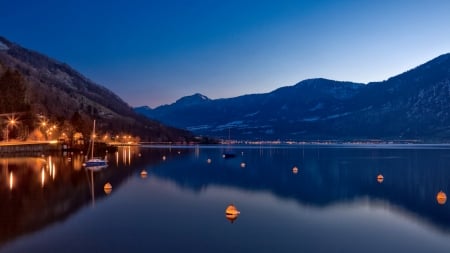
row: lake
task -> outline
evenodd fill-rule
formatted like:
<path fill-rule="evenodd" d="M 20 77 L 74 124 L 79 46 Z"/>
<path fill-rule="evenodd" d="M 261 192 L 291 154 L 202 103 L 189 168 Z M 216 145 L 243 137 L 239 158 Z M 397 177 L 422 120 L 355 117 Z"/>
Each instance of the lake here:
<path fill-rule="evenodd" d="M 0 223 L 0 252 L 251 252 L 450 252 L 450 204 L 445 197 L 449 193 L 450 171 L 450 146 L 444 145 L 289 145 L 285 146 L 232 146 L 236 158 L 222 159 L 223 150 L 231 147 L 215 146 L 198 146 L 120 147 L 118 152 L 107 154 L 110 166 L 98 172 L 88 171 L 82 168 L 82 154 L 51 155 L 20 157 L 0 157 Z M 225 210 L 232 203 L 241 213 L 225 215 Z M 113 187 L 108 190 L 103 187 L 108 183 Z"/>

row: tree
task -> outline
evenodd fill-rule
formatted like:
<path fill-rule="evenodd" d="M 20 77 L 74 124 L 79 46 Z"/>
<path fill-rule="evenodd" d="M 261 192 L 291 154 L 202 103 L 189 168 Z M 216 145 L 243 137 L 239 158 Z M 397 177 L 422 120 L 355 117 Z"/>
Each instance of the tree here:
<path fill-rule="evenodd" d="M 23 78 L 18 71 L 11 71 L 9 68 L 0 78 L 0 91 L 1 89 L 0 98 L 0 113 L 5 113 L 22 112 L 29 111 L 30 107 L 26 100 L 26 88 L 25 83 Z"/>

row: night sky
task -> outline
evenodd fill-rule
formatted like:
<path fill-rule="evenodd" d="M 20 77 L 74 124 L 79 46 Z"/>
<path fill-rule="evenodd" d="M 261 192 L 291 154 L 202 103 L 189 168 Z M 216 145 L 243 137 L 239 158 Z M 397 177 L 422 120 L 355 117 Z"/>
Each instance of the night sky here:
<path fill-rule="evenodd" d="M 412 68 L 444 53 L 450 52 L 450 1 L 374 0 L 343 1 L 329 0 L 301 1 L 230 0 L 224 1 L 182 1 L 170 0 L 152 1 L 112 0 L 104 1 L 80 0 L 72 1 L 50 0 L 46 1 L 0 0 L 0 35 L 27 48 L 37 51 L 70 65 L 93 81 L 110 89 L 132 106 L 148 105 L 152 107 L 173 102 L 180 97 L 199 92 L 211 98 L 233 97 L 244 94 L 269 92 L 279 87 L 292 85 L 304 79 L 320 77 L 344 81 L 364 82 L 381 81 Z"/>

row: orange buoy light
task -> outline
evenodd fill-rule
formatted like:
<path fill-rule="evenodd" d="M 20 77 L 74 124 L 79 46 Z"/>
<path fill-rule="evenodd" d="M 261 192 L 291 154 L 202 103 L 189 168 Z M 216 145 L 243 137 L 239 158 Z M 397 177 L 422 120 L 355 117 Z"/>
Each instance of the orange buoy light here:
<path fill-rule="evenodd" d="M 108 181 L 104 186 L 104 191 L 106 194 L 110 194 L 112 191 L 112 186 Z"/>
<path fill-rule="evenodd" d="M 231 205 L 228 205 L 225 211 L 225 217 L 232 223 L 236 220 L 240 213 L 240 212 L 233 204 L 229 204 Z"/>
<path fill-rule="evenodd" d="M 384 176 L 381 174 L 380 173 L 377 177 L 377 181 L 378 183 L 382 183 L 384 180 Z"/>
<path fill-rule="evenodd" d="M 229 204 L 231 205 L 228 205 L 225 211 L 226 214 L 240 214 L 240 211 L 238 210 L 237 209 L 233 204 Z"/>
<path fill-rule="evenodd" d="M 443 205 L 446 203 L 447 197 L 445 192 L 441 191 L 439 191 L 436 196 L 436 201 L 437 199 L 438 204 Z"/>

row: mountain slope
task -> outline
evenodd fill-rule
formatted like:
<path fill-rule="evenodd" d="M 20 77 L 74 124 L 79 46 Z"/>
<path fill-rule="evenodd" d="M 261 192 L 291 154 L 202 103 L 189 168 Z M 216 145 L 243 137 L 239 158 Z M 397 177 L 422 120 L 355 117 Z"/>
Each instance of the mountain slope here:
<path fill-rule="evenodd" d="M 170 125 L 191 130 L 198 134 L 210 135 L 225 138 L 229 130 L 233 138 L 273 140 L 277 139 L 292 140 L 301 140 L 334 139 L 341 140 L 364 139 L 420 139 L 426 141 L 445 141 L 450 139 L 450 118 L 448 113 L 450 105 L 450 54 L 444 54 L 416 68 L 382 82 L 370 83 L 366 85 L 347 82 L 340 82 L 323 79 L 312 79 L 303 81 L 293 86 L 284 87 L 265 94 L 248 95 L 226 99 L 210 100 L 190 105 L 181 105 L 176 103 L 151 109 L 135 108 L 141 113 Z"/>
<path fill-rule="evenodd" d="M 28 128 L 32 129 L 37 123 L 34 115 L 40 115 L 62 126 L 71 126 L 79 129 L 73 129 L 89 135 L 93 119 L 98 119 L 98 130 L 115 134 L 127 133 L 140 136 L 144 140 L 164 141 L 173 140 L 183 140 L 191 137 L 188 132 L 164 126 L 159 123 L 145 118 L 135 113 L 129 105 L 112 92 L 104 87 L 94 83 L 67 65 L 49 58 L 39 53 L 29 50 L 0 37 L 0 75 L 3 79 L 4 87 L 11 87 L 11 80 L 24 88 L 22 102 L 27 106 L 8 108 L 4 106 L 0 106 L 0 113 L 27 112 L 26 116 L 21 116 L 23 124 L 28 124 Z M 11 100 L 11 96 L 2 93 L 1 98 L 5 100 Z M 75 121 L 79 123 L 74 126 Z"/>

